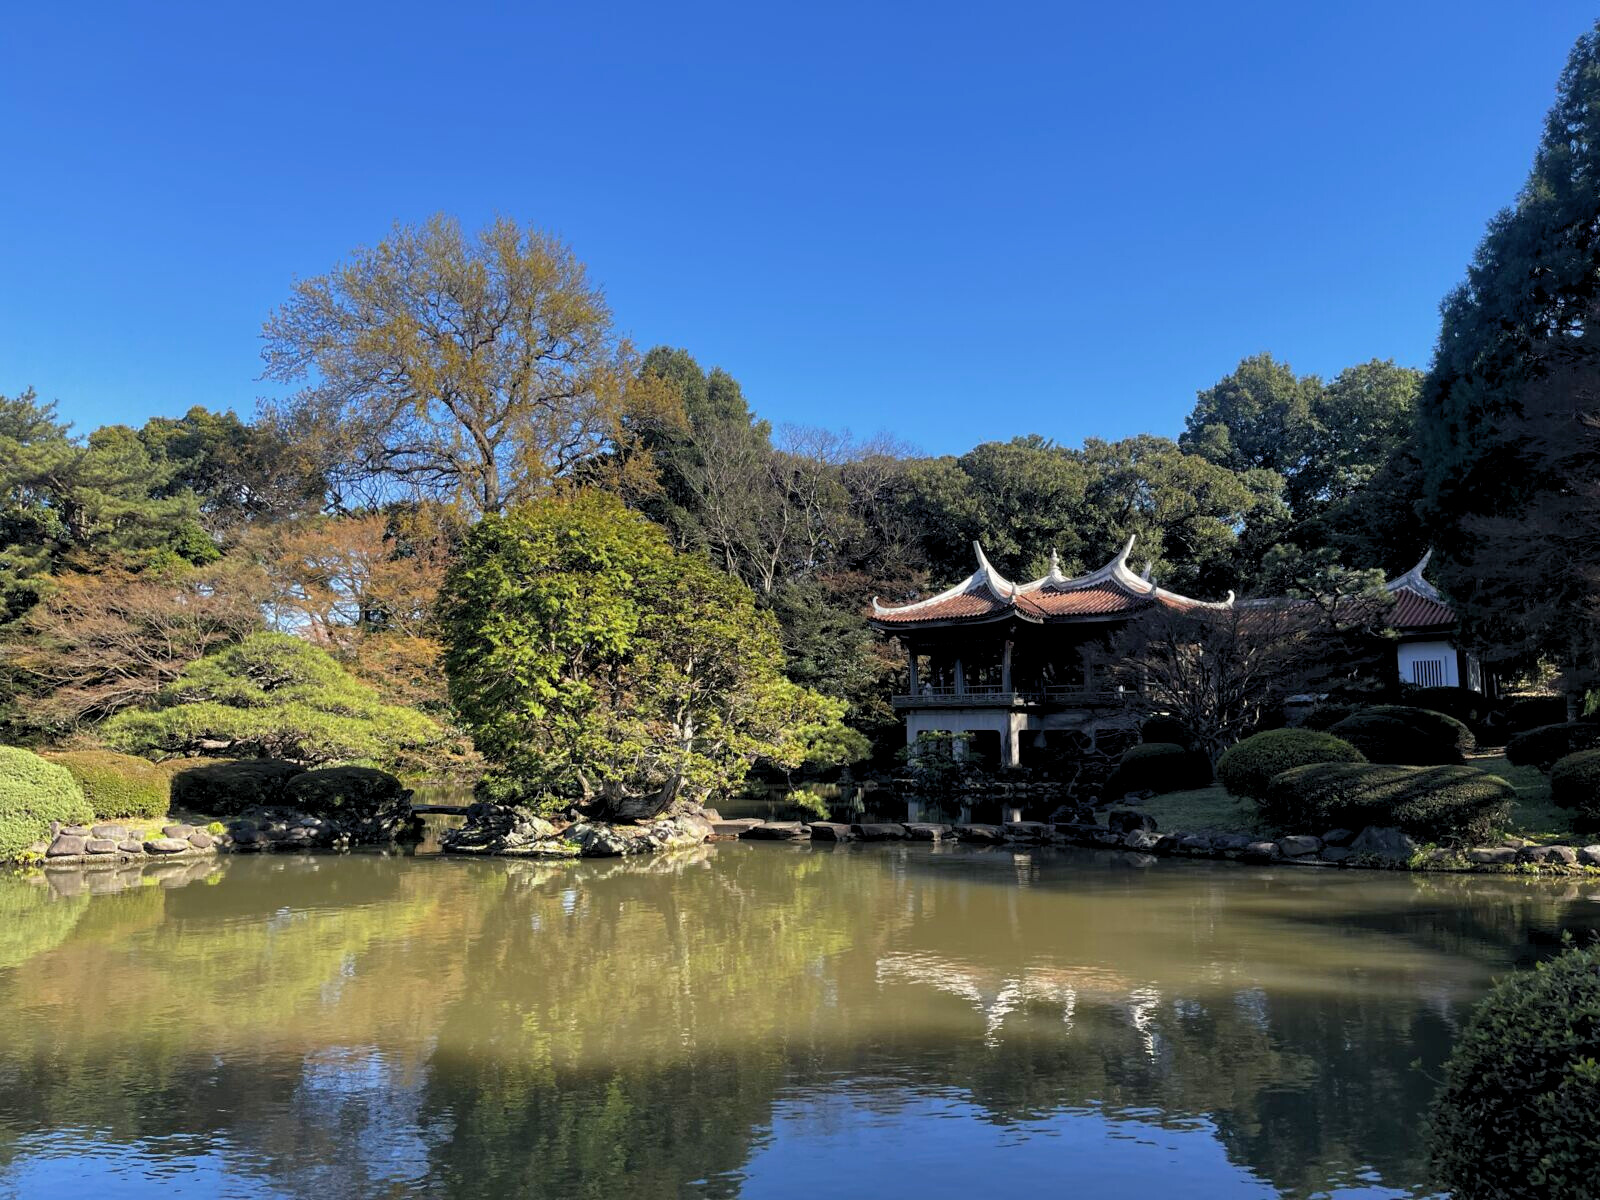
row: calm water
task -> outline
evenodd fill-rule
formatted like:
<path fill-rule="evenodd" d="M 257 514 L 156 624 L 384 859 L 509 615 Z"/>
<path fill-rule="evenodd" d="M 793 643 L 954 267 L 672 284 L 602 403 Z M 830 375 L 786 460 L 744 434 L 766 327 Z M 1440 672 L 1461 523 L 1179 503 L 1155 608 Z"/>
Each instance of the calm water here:
<path fill-rule="evenodd" d="M 677 861 L 553 865 L 370 856 L 236 859 L 110 893 L 110 877 L 0 881 L 0 1195 L 202 1196 L 964 1197 L 1009 1194 L 1147 1197 L 1387 1196 L 1422 1193 L 1418 1125 L 1452 1033 L 1493 974 L 1548 954 L 1560 931 L 1600 924 L 1594 887 L 1132 861 L 1092 852 L 722 844 Z"/>

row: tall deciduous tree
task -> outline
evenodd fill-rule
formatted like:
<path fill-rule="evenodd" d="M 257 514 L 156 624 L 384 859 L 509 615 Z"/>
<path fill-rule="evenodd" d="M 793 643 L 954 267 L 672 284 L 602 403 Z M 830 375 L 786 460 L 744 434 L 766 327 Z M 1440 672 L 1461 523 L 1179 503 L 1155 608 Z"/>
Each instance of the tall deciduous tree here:
<path fill-rule="evenodd" d="M 638 461 L 616 451 L 633 437 L 639 411 L 654 409 L 664 393 L 642 385 L 629 345 L 615 334 L 606 300 L 569 247 L 554 237 L 501 218 L 471 237 L 452 219 L 439 215 L 419 227 L 397 226 L 388 238 L 323 275 L 298 282 L 289 301 L 270 316 L 263 329 L 266 378 L 306 386 L 275 410 L 281 425 L 333 447 L 332 481 L 337 489 L 395 484 L 433 498 L 459 500 L 480 513 L 496 513 L 564 481 Z"/>

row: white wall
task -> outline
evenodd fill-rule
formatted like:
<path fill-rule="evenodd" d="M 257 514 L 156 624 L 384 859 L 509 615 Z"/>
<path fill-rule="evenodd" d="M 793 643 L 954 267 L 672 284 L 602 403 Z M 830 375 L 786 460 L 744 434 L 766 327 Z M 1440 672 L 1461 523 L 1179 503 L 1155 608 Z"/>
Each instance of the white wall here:
<path fill-rule="evenodd" d="M 1428 686 L 1461 686 L 1455 645 L 1447 641 L 1402 642 L 1397 649 L 1400 681 L 1404 682 Z M 1442 673 L 1430 678 L 1426 666 L 1420 665 L 1435 662 L 1442 664 Z"/>

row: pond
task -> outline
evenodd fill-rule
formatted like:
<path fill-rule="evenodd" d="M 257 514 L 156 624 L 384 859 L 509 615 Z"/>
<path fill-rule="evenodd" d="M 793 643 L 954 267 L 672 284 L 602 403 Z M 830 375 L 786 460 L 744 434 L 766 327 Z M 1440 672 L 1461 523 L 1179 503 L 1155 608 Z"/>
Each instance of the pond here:
<path fill-rule="evenodd" d="M 671 860 L 558 864 L 374 855 L 236 858 L 147 877 L 67 874 L 0 880 L 0 1002 L 8 1018 L 0 1052 L 0 1195 L 315 1197 L 961 1197 L 1028 1193 L 1141 1198 L 1423 1195 L 1420 1122 L 1454 1032 L 1494 975 L 1552 953 L 1562 932 L 1600 925 L 1597 888 L 1560 883 L 1159 862 L 1109 853 L 892 845 L 793 846 L 723 843 Z"/>

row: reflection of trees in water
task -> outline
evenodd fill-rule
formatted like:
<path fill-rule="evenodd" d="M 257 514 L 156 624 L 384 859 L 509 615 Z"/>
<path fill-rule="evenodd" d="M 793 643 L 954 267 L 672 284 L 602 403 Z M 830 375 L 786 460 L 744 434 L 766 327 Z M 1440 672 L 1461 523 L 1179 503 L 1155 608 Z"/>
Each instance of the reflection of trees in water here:
<path fill-rule="evenodd" d="M 1498 966 L 1538 951 L 1527 934 L 1587 920 L 1587 903 L 1557 887 L 1398 876 L 1324 878 L 1222 869 L 1114 870 L 1092 856 L 931 853 L 919 848 L 730 846 L 677 859 L 575 864 L 284 859 L 229 864 L 220 883 L 42 902 L 36 886 L 0 880 L 0 907 L 35 932 L 12 937 L 14 970 L 0 971 L 0 1002 L 18 1021 L 0 1052 L 0 1157 L 10 1159 L 19 1133 L 67 1126 L 94 1127 L 120 1143 L 193 1131 L 241 1148 L 236 1168 L 294 1194 L 373 1194 L 425 1174 L 434 1193 L 617 1196 L 731 1195 L 782 1094 L 847 1078 L 884 1090 L 961 1087 L 988 1120 L 1013 1125 L 1081 1108 L 1183 1126 L 1209 1120 L 1234 1160 L 1285 1190 L 1306 1192 L 1367 1166 L 1398 1187 L 1421 1178 L 1417 1126 L 1455 1022 Z"/>

